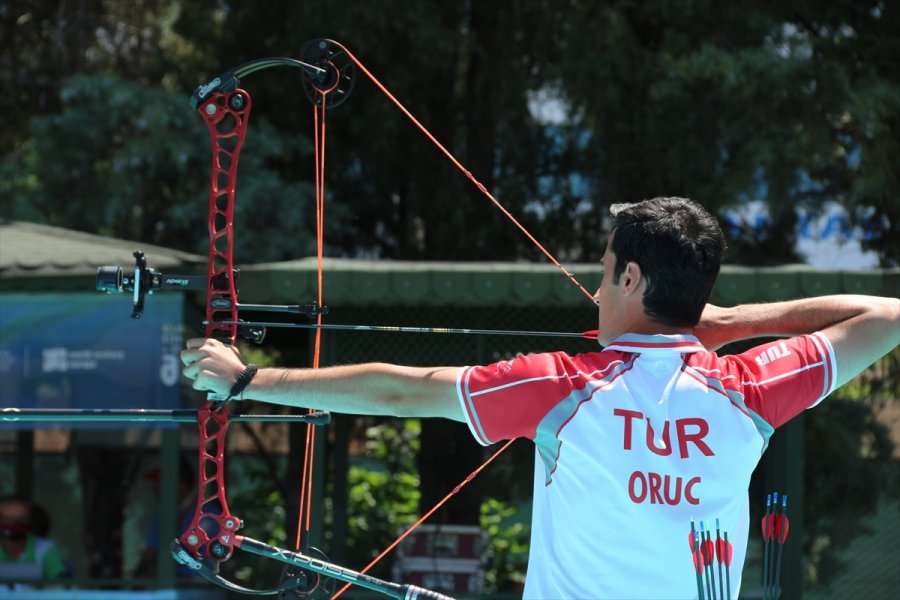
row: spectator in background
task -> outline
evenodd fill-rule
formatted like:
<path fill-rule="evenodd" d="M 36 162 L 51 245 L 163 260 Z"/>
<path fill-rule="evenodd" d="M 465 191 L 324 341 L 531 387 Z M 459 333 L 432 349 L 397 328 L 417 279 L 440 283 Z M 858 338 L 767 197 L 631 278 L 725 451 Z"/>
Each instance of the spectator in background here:
<path fill-rule="evenodd" d="M 56 544 L 52 540 L 36 535 L 33 526 L 33 510 L 31 504 L 21 496 L 15 495 L 0 496 L 0 580 L 7 582 L 36 581 L 50 581 L 62 578 L 68 573 Z M 12 589 L 27 588 L 23 584 L 11 584 Z M 40 533 L 46 533 L 50 527 L 44 526 Z"/>

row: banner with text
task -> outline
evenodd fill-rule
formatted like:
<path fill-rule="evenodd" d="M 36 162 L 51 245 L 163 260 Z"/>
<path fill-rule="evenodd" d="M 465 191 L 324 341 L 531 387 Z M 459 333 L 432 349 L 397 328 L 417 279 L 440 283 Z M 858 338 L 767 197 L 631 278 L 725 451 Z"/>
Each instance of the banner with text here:
<path fill-rule="evenodd" d="M 121 296 L 104 296 L 94 293 L 3 293 L 0 299 L 0 407 L 37 408 L 134 408 L 165 409 L 180 408 L 181 384 L 179 353 L 183 344 L 183 296 L 154 295 L 152 304 L 140 319 L 130 319 L 130 303 Z M 35 423 L 17 425 L 31 429 Z M 12 423 L 0 423 L 0 427 L 9 427 Z"/>

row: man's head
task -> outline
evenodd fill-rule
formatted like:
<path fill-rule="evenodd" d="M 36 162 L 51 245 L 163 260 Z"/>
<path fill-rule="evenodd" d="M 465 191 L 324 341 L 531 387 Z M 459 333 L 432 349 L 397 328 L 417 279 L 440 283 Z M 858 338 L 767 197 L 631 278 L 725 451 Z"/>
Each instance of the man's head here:
<path fill-rule="evenodd" d="M 642 296 L 644 314 L 655 323 L 674 328 L 689 328 L 696 325 L 707 302 L 720 269 L 721 258 L 725 247 L 724 237 L 716 219 L 697 203 L 683 198 L 656 198 L 633 204 L 617 204 L 612 206 L 613 230 L 609 246 L 615 260 L 611 283 L 618 286 L 622 277 L 632 268 L 639 274 L 645 285 Z"/>
<path fill-rule="evenodd" d="M 0 538 L 7 541 L 16 542 L 24 540 L 29 532 L 30 526 L 30 505 L 28 501 L 17 495 L 10 495 L 0 498 Z"/>

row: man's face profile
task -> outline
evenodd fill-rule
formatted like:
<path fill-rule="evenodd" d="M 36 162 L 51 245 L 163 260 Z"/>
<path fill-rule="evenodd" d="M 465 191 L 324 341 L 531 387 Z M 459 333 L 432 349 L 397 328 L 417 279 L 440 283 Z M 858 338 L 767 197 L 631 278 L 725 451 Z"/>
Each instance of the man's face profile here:
<path fill-rule="evenodd" d="M 15 541 L 23 539 L 28 535 L 30 510 L 27 504 L 18 500 L 12 499 L 0 503 L 0 537 L 7 540 Z"/>

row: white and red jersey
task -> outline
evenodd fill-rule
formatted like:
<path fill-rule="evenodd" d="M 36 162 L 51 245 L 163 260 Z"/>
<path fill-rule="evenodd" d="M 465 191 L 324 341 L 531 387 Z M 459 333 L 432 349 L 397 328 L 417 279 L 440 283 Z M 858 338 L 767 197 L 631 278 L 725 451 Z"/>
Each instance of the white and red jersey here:
<path fill-rule="evenodd" d="M 515 437 L 528 437 L 536 443 L 536 453 L 531 546 L 525 592 L 527 598 L 697 598 L 697 587 L 688 540 L 691 520 L 713 522 L 718 518 L 734 547 L 731 571 L 732 597 L 738 597 L 749 528 L 748 488 L 751 476 L 774 430 L 805 409 L 815 405 L 833 390 L 836 366 L 832 346 L 822 333 L 764 344 L 737 356 L 720 356 L 705 349 L 694 336 L 624 335 L 600 352 L 571 356 L 561 353 L 525 355 L 490 365 L 463 368 L 457 381 L 458 394 L 468 424 L 475 438 L 484 445 Z"/>

